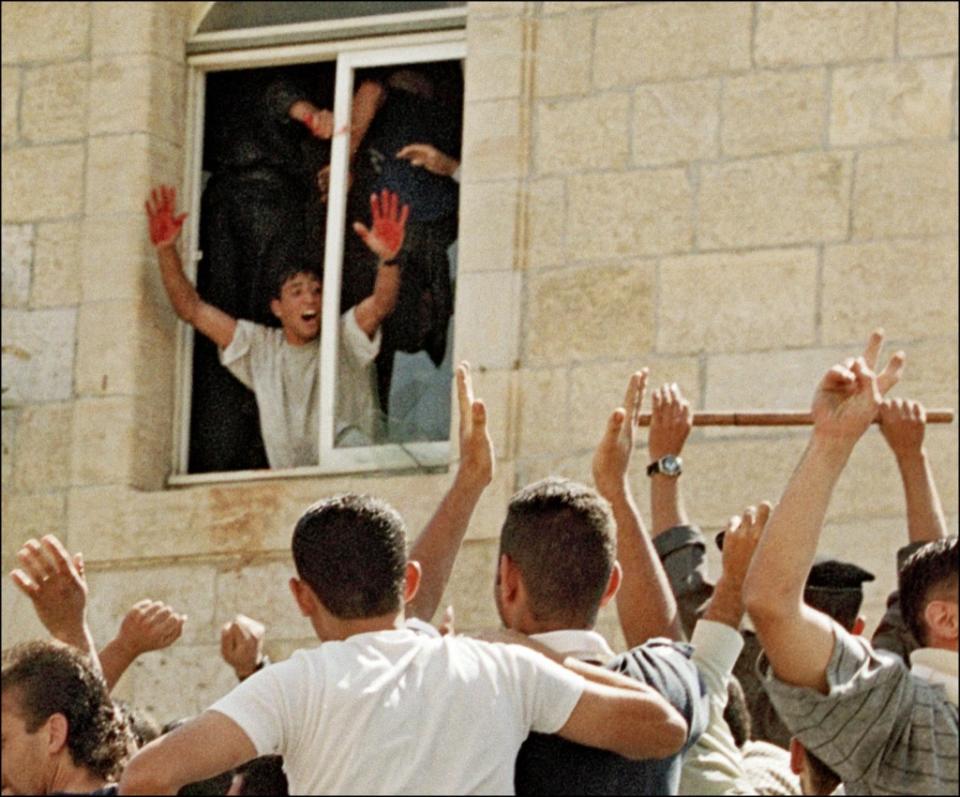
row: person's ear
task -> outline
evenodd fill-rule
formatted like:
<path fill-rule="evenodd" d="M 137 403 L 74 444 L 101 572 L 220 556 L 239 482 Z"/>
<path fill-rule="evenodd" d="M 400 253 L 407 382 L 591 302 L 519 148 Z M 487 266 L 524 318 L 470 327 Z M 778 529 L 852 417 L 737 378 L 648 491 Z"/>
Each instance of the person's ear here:
<path fill-rule="evenodd" d="M 405 572 L 405 579 L 403 600 L 404 604 L 409 603 L 415 596 L 418 591 L 421 582 L 422 570 L 420 563 L 414 560 L 409 560 L 406 565 Z"/>
<path fill-rule="evenodd" d="M 799 776 L 803 771 L 806 759 L 805 756 L 805 750 L 795 737 L 791 737 L 789 745 L 790 761 L 790 766 L 791 770 L 794 774 Z"/>
<path fill-rule="evenodd" d="M 617 593 L 622 582 L 622 568 L 619 562 L 615 560 L 606 588 L 598 606 L 602 607 L 608 604 L 614 597 Z"/>
<path fill-rule="evenodd" d="M 856 636 L 862 636 L 866 627 L 866 618 L 862 615 L 858 615 L 851 630 L 851 633 Z"/>
<path fill-rule="evenodd" d="M 499 586 L 501 599 L 505 605 L 513 604 L 516 600 L 519 592 L 520 584 L 520 574 L 518 569 L 511 559 L 508 554 L 502 554 L 499 563 Z"/>
<path fill-rule="evenodd" d="M 281 304 L 280 299 L 274 298 L 270 302 L 270 307 L 271 311 L 276 318 L 281 319 Z"/>
<path fill-rule="evenodd" d="M 318 599 L 308 584 L 295 577 L 291 577 L 289 581 L 290 590 L 300 611 L 303 616 L 311 616 L 314 612 L 316 608 Z"/>
<path fill-rule="evenodd" d="M 923 616 L 930 638 L 956 641 L 958 637 L 958 604 L 956 600 L 946 600 L 934 599 L 929 601 L 924 609 Z"/>
<path fill-rule="evenodd" d="M 69 733 L 69 724 L 67 718 L 61 713 L 54 713 L 46 720 L 47 746 L 47 752 L 51 755 L 57 755 L 66 745 Z"/>

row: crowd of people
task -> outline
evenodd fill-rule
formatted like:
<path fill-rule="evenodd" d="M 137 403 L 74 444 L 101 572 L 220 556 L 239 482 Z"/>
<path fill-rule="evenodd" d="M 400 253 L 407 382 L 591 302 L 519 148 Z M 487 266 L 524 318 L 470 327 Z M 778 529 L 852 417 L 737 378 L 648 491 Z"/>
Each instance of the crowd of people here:
<path fill-rule="evenodd" d="M 687 515 L 682 498 L 683 451 L 694 413 L 676 383 L 654 390 L 647 443 L 651 522 L 647 528 L 632 494 L 630 476 L 649 371 L 630 374 L 623 402 L 610 414 L 593 458 L 593 487 L 556 476 L 517 491 L 505 509 L 493 582 L 501 628 L 471 635 L 458 633 L 449 607 L 433 625 L 475 507 L 493 477 L 495 457 L 483 401 L 475 397 L 468 364 L 456 368 L 460 459 L 450 486 L 428 524 L 407 549 L 405 524 L 397 510 L 373 496 L 349 494 L 325 498 L 306 508 L 293 530 L 290 589 L 296 610 L 310 622 L 320 643 L 273 664 L 263 654 L 264 624 L 241 614 L 221 629 L 221 656 L 237 675 L 237 686 L 196 717 L 156 719 L 109 694 L 136 657 L 177 642 L 187 618 L 162 602 L 144 599 L 128 610 L 114 639 L 98 649 L 87 622 L 88 591 L 83 559 L 52 536 L 25 541 L 12 577 L 51 636 L 6 650 L 2 670 L 3 791 L 12 794 L 506 793 L 599 794 L 956 794 L 958 786 L 958 544 L 947 528 L 924 445 L 925 411 L 916 401 L 885 398 L 904 370 L 903 352 L 877 366 L 884 335 L 877 330 L 862 353 L 828 369 L 814 392 L 810 440 L 776 505 L 760 500 L 730 518 L 719 538 L 722 567 L 714 581 L 706 571 L 706 537 Z M 877 419 L 902 475 L 907 510 L 905 547 L 897 554 L 898 587 L 872 637 L 865 636 L 862 584 L 875 576 L 857 565 L 818 555 L 820 534 L 834 487 L 858 441 Z M 378 240 L 386 262 L 402 240 L 404 213 L 390 192 L 377 195 L 372 228 L 360 237 Z M 229 351 L 240 334 L 239 323 L 191 295 L 179 313 Z M 154 240 L 169 240 L 177 223 L 170 192 L 157 192 L 149 207 Z M 310 298 L 287 297 L 288 281 L 275 301 L 285 330 L 312 332 L 300 309 Z M 627 649 L 617 652 L 595 628 L 599 609 L 614 601 Z M 352 323 L 369 334 L 359 308 Z"/>

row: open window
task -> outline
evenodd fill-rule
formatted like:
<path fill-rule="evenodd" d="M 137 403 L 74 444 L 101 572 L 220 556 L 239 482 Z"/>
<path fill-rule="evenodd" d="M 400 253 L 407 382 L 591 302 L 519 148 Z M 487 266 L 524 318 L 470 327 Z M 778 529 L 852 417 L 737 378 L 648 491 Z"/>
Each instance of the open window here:
<path fill-rule="evenodd" d="M 276 330 L 273 303 L 285 265 L 306 263 L 322 275 L 322 312 L 314 356 L 300 359 L 316 372 L 315 395 L 305 397 L 316 410 L 303 453 L 294 465 L 270 468 L 255 395 L 226 370 L 215 347 L 186 325 L 180 330 L 175 471 L 170 483 L 441 466 L 448 461 L 459 184 L 450 170 L 435 173 L 395 155 L 406 143 L 426 143 L 458 162 L 462 126 L 464 37 L 462 27 L 451 28 L 451 4 L 419 4 L 446 6 L 437 12 L 417 11 L 426 20 L 432 12 L 444 30 L 393 34 L 385 22 L 374 36 L 313 41 L 305 32 L 276 46 L 253 46 L 216 53 L 200 52 L 190 57 L 189 125 L 185 207 L 189 212 L 184 265 L 204 298 L 239 318 Z M 400 260 L 401 290 L 396 308 L 375 333 L 376 357 L 360 375 L 350 366 L 351 331 L 341 321 L 374 287 L 378 262 L 352 228 L 356 220 L 370 227 L 370 193 L 383 187 L 397 192 L 411 210 Z M 306 96 L 316 108 L 332 109 L 334 135 L 329 140 L 311 136 L 305 124 L 283 116 L 293 98 Z M 361 140 L 354 141 L 360 90 L 373 88 L 379 102 Z M 267 42 L 267 32 L 243 30 L 244 41 Z M 260 136 L 260 151 L 244 143 L 248 135 Z"/>

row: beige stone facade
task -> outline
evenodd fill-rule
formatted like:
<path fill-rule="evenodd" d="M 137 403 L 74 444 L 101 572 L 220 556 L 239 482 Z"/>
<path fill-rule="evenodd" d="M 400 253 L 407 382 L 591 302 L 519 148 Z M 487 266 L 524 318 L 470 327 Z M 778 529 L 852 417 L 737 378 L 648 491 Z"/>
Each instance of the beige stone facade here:
<path fill-rule="evenodd" d="M 870 328 L 881 323 L 910 360 L 898 393 L 935 406 L 957 407 L 957 5 L 953 3 L 494 3 L 469 5 L 456 353 L 479 369 L 478 391 L 487 401 L 500 460 L 497 478 L 478 510 L 447 595 L 465 629 L 494 623 L 492 588 L 498 529 L 506 499 L 517 486 L 552 472 L 588 480 L 591 448 L 631 369 L 649 364 L 652 382 L 678 381 L 700 409 L 805 407 L 818 374 L 840 357 L 858 350 Z M 426 522 L 451 477 L 443 472 L 310 477 L 170 487 L 177 325 L 164 295 L 145 230 L 141 204 L 151 184 L 182 182 L 185 147 L 186 38 L 205 3 L 4 3 L 2 8 L 3 436 L 3 571 L 26 537 L 52 532 L 87 557 L 94 633 L 104 643 L 127 607 L 142 596 L 167 600 L 190 615 L 184 638 L 169 650 L 144 656 L 121 681 L 120 691 L 167 719 L 197 710 L 230 687 L 232 675 L 218 657 L 218 627 L 239 610 L 268 622 L 269 649 L 276 659 L 312 637 L 285 590 L 290 529 L 303 506 L 325 494 L 348 489 L 379 493 L 400 508 L 414 533 Z M 690 515 L 711 532 L 747 503 L 778 497 L 804 445 L 804 430 L 695 430 L 686 452 L 685 492 Z M 895 464 L 874 430 L 857 450 L 833 498 L 823 548 L 873 569 L 866 610 L 874 623 L 893 580 L 893 553 L 905 537 L 902 496 Z M 957 435 L 955 426 L 930 428 L 927 442 L 951 528 L 957 529 Z M 3 577 L 3 647 L 40 632 L 30 607 Z M 648 502 L 641 450 L 633 483 L 645 512 Z M 601 625 L 613 634 L 617 618 L 606 611 Z"/>

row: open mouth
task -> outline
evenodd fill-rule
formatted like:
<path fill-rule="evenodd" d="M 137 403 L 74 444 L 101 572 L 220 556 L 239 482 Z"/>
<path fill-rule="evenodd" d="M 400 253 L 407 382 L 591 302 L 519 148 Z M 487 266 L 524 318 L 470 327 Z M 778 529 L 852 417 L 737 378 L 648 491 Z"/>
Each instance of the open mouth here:
<path fill-rule="evenodd" d="M 318 311 L 307 311 L 301 314 L 304 321 L 312 321 L 317 319 L 318 315 Z"/>

